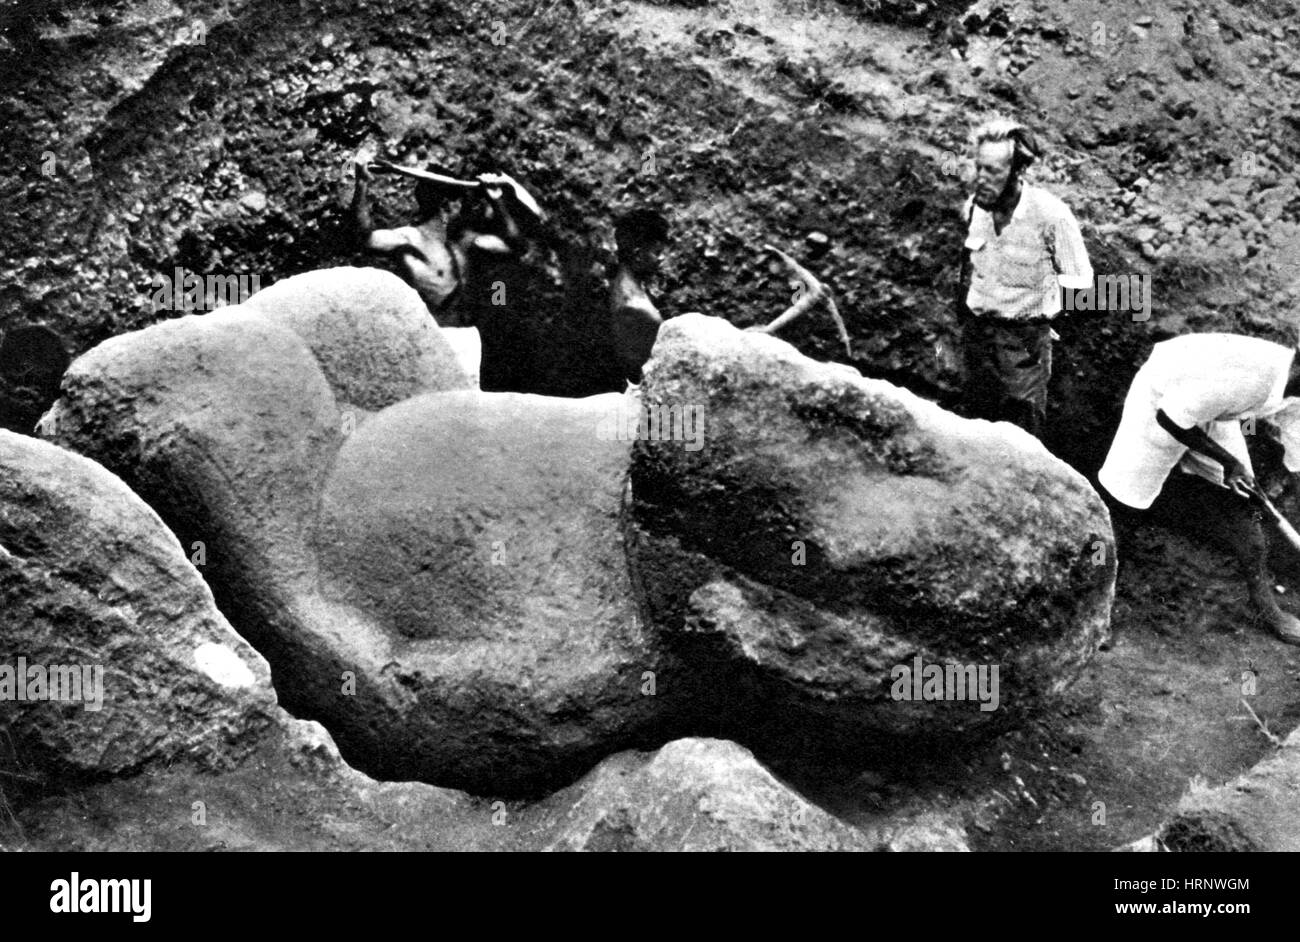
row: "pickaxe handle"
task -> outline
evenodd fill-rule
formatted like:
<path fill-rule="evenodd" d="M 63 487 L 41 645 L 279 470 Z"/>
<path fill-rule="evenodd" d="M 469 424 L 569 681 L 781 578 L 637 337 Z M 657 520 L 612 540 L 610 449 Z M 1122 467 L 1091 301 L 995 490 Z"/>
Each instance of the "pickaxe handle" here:
<path fill-rule="evenodd" d="M 373 172 L 380 172 L 395 173 L 449 187 L 454 187 L 466 189 L 477 189 L 482 185 L 478 180 L 466 181 L 414 168 L 394 164 L 388 161 L 377 160 L 370 163 L 368 168 Z"/>
<path fill-rule="evenodd" d="M 806 293 L 780 316 L 761 329 L 765 333 L 774 333 L 824 299 L 829 312 L 834 320 L 848 357 L 852 357 L 851 343 L 845 325 L 838 309 L 826 286 L 788 254 L 770 245 L 765 244 L 762 249 L 777 256 L 806 288 Z"/>

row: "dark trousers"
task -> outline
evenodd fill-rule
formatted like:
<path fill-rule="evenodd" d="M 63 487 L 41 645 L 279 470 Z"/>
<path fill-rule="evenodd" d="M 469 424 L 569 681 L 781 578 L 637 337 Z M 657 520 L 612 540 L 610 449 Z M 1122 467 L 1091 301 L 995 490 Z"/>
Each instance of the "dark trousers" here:
<path fill-rule="evenodd" d="M 1121 563 L 1128 554 L 1134 529 L 1148 513 L 1154 521 L 1181 531 L 1194 538 L 1207 541 L 1232 555 L 1245 582 L 1252 601 L 1260 613 L 1271 620 L 1281 615 L 1273 589 L 1273 583 L 1267 563 L 1268 545 L 1261 510 L 1228 490 L 1197 476 L 1173 469 L 1149 511 L 1140 511 L 1118 503 L 1103 487 L 1097 486 L 1111 513 Z"/>
<path fill-rule="evenodd" d="M 1262 512 L 1251 503 L 1228 490 L 1197 476 L 1175 469 L 1170 474 L 1159 496 L 1151 508 L 1153 516 L 1162 523 L 1182 530 L 1190 535 L 1207 538 L 1221 549 L 1231 552 L 1247 582 L 1269 582 L 1266 562 L 1268 545 L 1264 529 Z"/>
<path fill-rule="evenodd" d="M 1019 322 L 967 315 L 961 322 L 965 372 L 965 397 L 975 417 L 996 421 L 1010 421 L 1040 438 L 1045 427 L 1048 385 L 1051 371 L 1052 336 L 1051 326 L 1043 322 Z"/>

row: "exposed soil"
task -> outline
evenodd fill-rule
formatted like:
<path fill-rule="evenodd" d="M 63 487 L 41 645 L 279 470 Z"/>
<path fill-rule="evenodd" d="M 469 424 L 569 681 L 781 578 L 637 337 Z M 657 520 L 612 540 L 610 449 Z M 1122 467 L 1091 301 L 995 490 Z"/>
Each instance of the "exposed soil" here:
<path fill-rule="evenodd" d="M 947 804 L 966 825 L 974 848 L 993 850 L 1107 850 L 1155 831 L 1194 779 L 1216 786 L 1245 770 L 1273 749 L 1241 703 L 1244 671 L 1254 670 L 1256 693 L 1245 699 L 1273 733 L 1283 735 L 1300 722 L 1300 651 L 1280 644 L 1254 624 L 1249 605 L 1225 558 L 1164 529 L 1144 528 L 1136 535 L 1141 553 L 1122 566 L 1113 618 L 1114 639 L 1051 713 L 994 741 L 976 756 L 924 756 L 907 778 L 899 768 L 883 772 L 830 769 L 781 771 L 825 807 L 852 822 L 867 825 L 880 813 Z"/>
<path fill-rule="evenodd" d="M 1229 330 L 1295 343 L 1292 313 L 1300 289 L 1300 198 L 1293 179 L 1300 142 L 1300 23 L 1294 3 L 1211 0 L 1159 4 L 1063 1 L 990 4 L 740 0 L 697 6 L 574 0 L 463 3 L 123 0 L 113 3 L 9 5 L 0 50 L 0 308 L 1 328 L 38 323 L 57 328 L 74 352 L 172 314 L 150 308 L 151 278 L 182 266 L 199 274 L 257 273 L 263 285 L 307 269 L 366 262 L 348 240 L 344 163 L 363 144 L 398 162 L 438 161 L 469 173 L 501 167 L 524 181 L 552 214 L 590 271 L 589 305 L 564 307 L 557 259 L 541 260 L 530 301 L 545 332 L 538 373 L 518 379 L 521 388 L 567 396 L 621 387 L 609 365 L 599 305 L 614 213 L 643 203 L 665 209 L 674 224 L 673 246 L 655 295 L 668 315 L 698 309 L 745 325 L 773 318 L 791 297 L 783 276 L 756 250 L 766 241 L 790 251 L 831 285 L 854 341 L 853 366 L 959 408 L 949 299 L 963 189 L 959 158 L 969 123 L 994 111 L 1019 113 L 1040 128 L 1050 152 L 1035 177 L 1076 208 L 1097 272 L 1150 274 L 1155 298 L 1149 322 L 1117 312 L 1069 315 L 1060 326 L 1049 447 L 1088 475 L 1101 463 L 1127 382 L 1155 339 L 1190 330 Z M 1300 724 L 1298 655 L 1258 629 L 1227 557 L 1156 525 L 1141 526 L 1120 569 L 1112 642 L 1051 714 L 966 758 L 922 757 L 886 771 L 792 768 L 776 770 L 846 820 L 868 825 L 882 810 L 952 804 L 980 849 L 1109 849 L 1152 830 L 1195 777 L 1218 785 L 1273 749 L 1240 703 L 1243 670 L 1259 675 L 1251 706 L 1278 736 Z M 830 319 L 809 317 L 783 335 L 809 356 L 844 360 Z M 387 178 L 376 187 L 379 222 L 409 222 L 410 190 Z M 1299 518 L 1300 504 L 1264 443 L 1258 468 L 1275 495 Z"/>

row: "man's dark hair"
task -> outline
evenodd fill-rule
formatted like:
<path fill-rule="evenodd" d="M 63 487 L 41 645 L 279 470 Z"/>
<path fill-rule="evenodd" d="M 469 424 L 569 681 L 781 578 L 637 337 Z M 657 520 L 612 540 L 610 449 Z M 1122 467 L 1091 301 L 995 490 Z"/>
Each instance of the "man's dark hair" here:
<path fill-rule="evenodd" d="M 620 248 L 626 248 L 632 245 L 642 245 L 667 242 L 669 237 L 669 225 L 664 216 L 652 210 L 641 208 L 623 214 L 615 223 L 615 241 Z"/>
<path fill-rule="evenodd" d="M 423 216 L 431 216 L 436 214 L 453 198 L 461 193 L 458 188 L 446 187 L 431 181 L 422 180 L 417 182 L 415 189 L 415 199 L 420 212 Z M 452 170 L 443 165 L 432 163 L 425 165 L 425 171 L 446 176 L 456 176 Z"/>

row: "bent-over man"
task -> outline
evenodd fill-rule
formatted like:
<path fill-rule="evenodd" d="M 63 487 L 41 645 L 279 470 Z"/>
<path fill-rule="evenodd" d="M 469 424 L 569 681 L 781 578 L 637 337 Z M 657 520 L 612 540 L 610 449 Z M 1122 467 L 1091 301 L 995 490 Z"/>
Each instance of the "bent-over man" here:
<path fill-rule="evenodd" d="M 1254 475 L 1240 423 L 1265 419 L 1278 426 L 1288 471 L 1300 471 L 1300 370 L 1295 365 L 1295 349 L 1259 339 L 1223 333 L 1186 334 L 1157 344 L 1134 378 L 1125 401 L 1122 418 L 1098 480 L 1110 497 L 1125 507 L 1145 511 L 1161 493 L 1175 519 L 1187 521 L 1203 534 L 1225 543 L 1235 556 L 1256 609 L 1274 634 L 1286 642 L 1300 644 L 1300 620 L 1279 608 L 1266 561 L 1267 543 L 1260 519 L 1248 499 L 1248 491 L 1255 488 Z"/>

